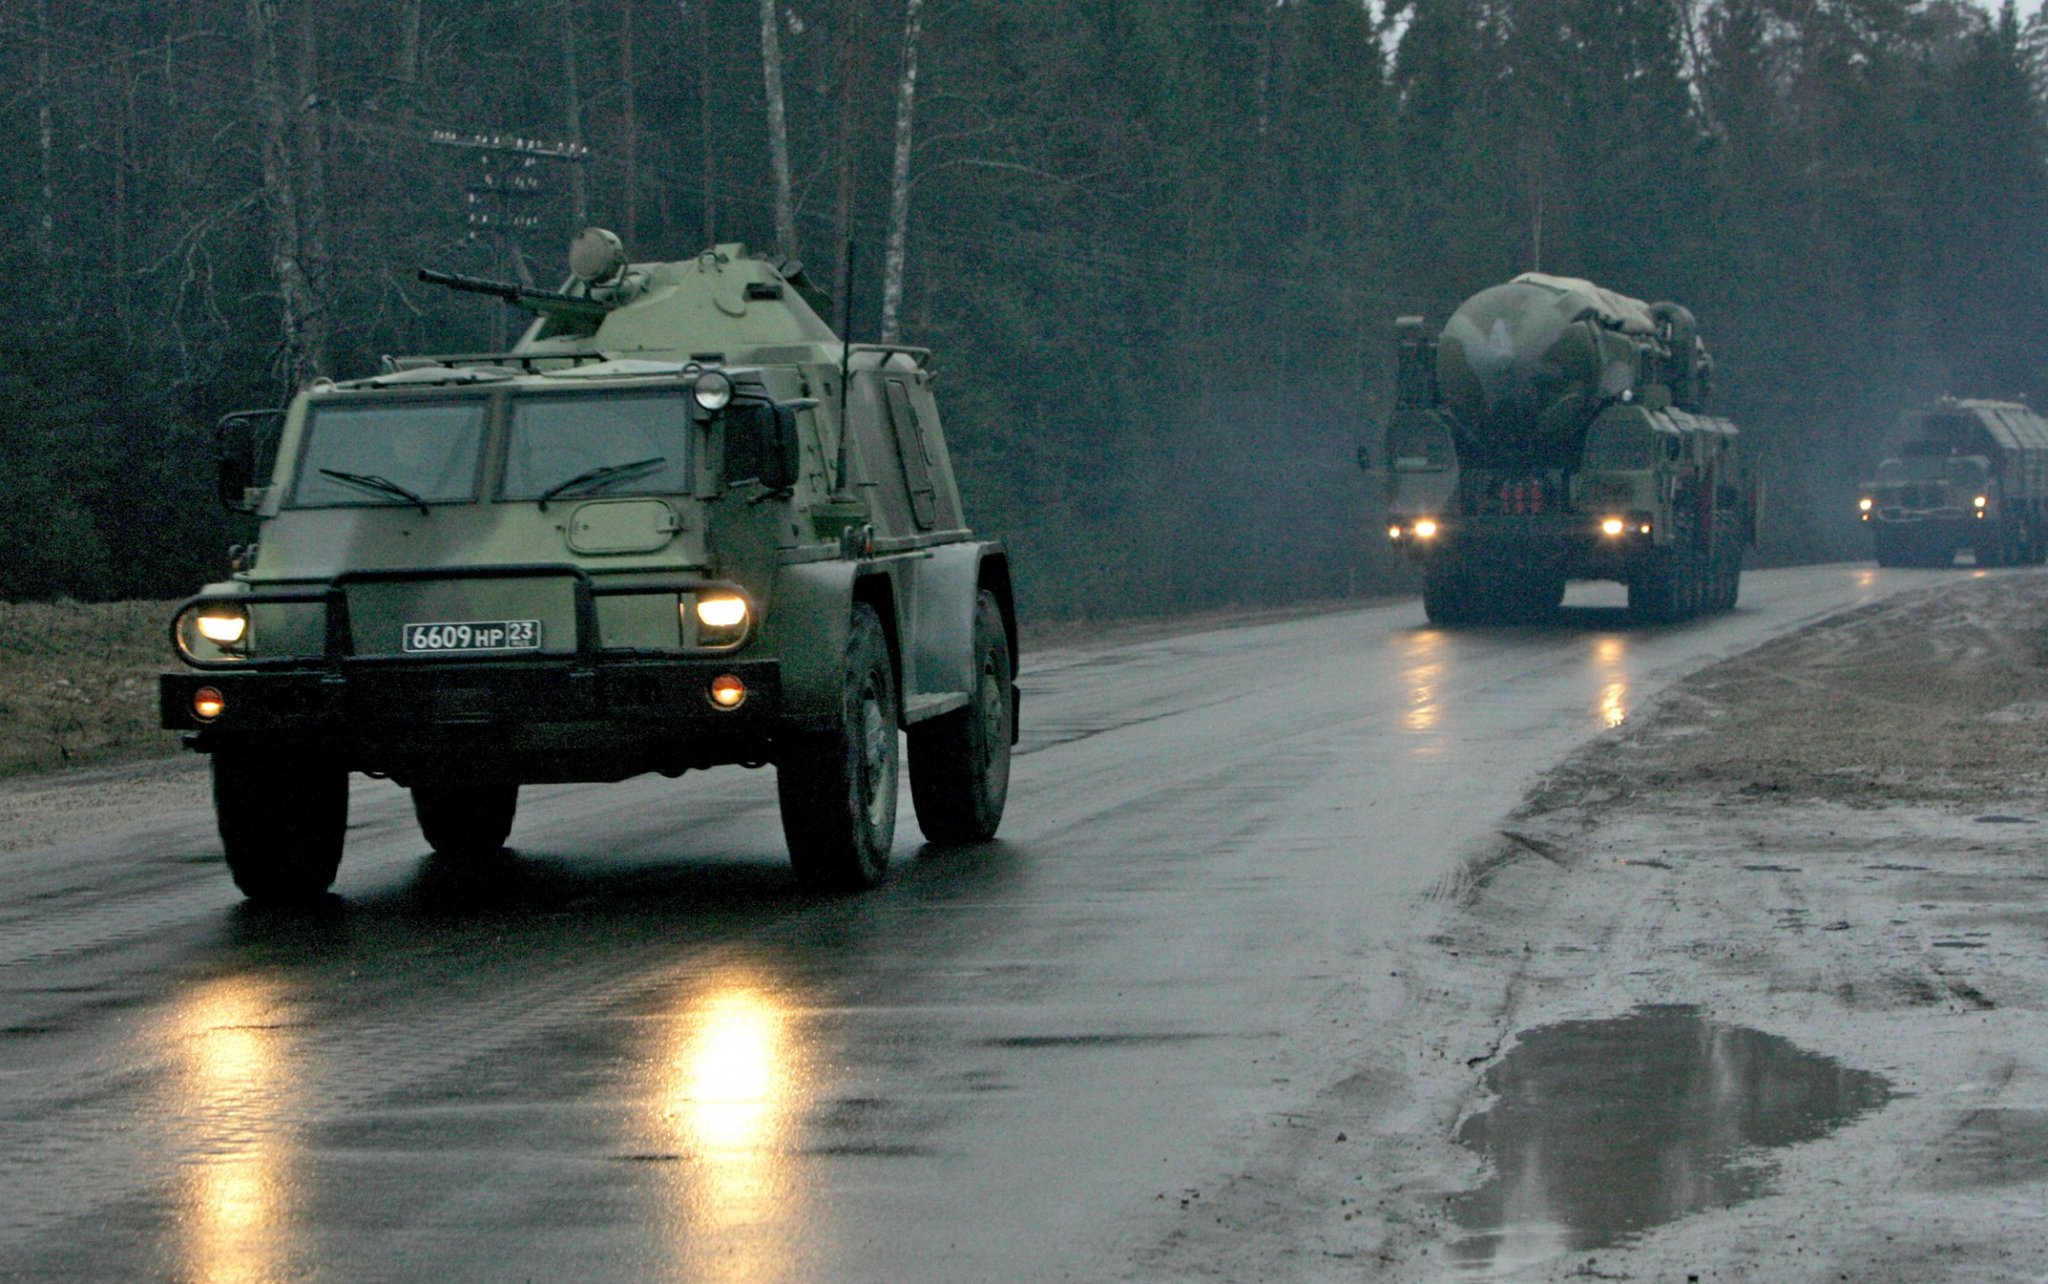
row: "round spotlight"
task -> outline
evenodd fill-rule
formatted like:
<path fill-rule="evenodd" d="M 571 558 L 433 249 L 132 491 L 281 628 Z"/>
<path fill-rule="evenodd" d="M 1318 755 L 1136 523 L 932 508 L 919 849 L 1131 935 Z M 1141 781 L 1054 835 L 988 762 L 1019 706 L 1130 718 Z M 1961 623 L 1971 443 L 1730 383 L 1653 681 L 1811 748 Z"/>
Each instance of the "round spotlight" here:
<path fill-rule="evenodd" d="M 723 409 L 732 400 L 733 388 L 731 380 L 719 371 L 708 371 L 700 375 L 692 387 L 692 395 L 697 405 L 703 410 L 714 413 Z"/>
<path fill-rule="evenodd" d="M 1859 510 L 1866 513 L 1872 510 L 1874 506 L 1874 500 L 1870 498 L 1866 497 L 1859 500 Z"/>
<path fill-rule="evenodd" d="M 1402 528 L 1398 525 L 1390 525 L 1388 533 L 1390 538 L 1396 540 L 1400 539 L 1403 533 Z"/>
<path fill-rule="evenodd" d="M 1988 497 L 1983 495 L 1974 496 L 1973 502 L 1973 506 L 1978 509 L 1983 509 L 1987 507 L 1988 503 Z"/>
<path fill-rule="evenodd" d="M 725 674 L 713 679 L 709 687 L 709 697 L 714 706 L 723 710 L 737 709 L 744 703 L 748 694 L 745 684 L 735 675 Z"/>
<path fill-rule="evenodd" d="M 191 704 L 193 714 L 200 721 L 211 722 L 219 718 L 225 709 L 224 695 L 216 688 L 211 686 L 203 686 L 193 693 Z"/>

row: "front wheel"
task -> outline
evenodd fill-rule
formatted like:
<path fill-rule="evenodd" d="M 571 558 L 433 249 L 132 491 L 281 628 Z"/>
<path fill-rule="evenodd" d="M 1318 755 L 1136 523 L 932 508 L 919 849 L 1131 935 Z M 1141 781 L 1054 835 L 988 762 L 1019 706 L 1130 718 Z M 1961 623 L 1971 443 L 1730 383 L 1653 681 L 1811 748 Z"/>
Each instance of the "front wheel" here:
<path fill-rule="evenodd" d="M 794 735 L 779 746 L 777 765 L 778 800 L 792 866 L 801 884 L 826 893 L 864 890 L 880 883 L 886 872 L 895 827 L 899 764 L 895 691 L 887 642 L 879 618 L 868 605 L 854 605 L 843 661 L 841 701 L 836 725 L 827 731 Z"/>
<path fill-rule="evenodd" d="M 518 785 L 418 785 L 412 786 L 413 807 L 423 835 L 435 852 L 450 858 L 469 861 L 483 860 L 501 854 L 516 814 Z"/>
<path fill-rule="evenodd" d="M 911 727 L 907 733 L 912 796 L 920 827 L 929 841 L 942 844 L 982 842 L 993 837 L 1002 819 L 1007 795 L 1014 722 L 1013 681 L 1007 632 L 998 602 L 991 592 L 980 592 L 974 624 L 974 683 L 967 706 Z"/>
<path fill-rule="evenodd" d="M 252 901 L 270 904 L 306 903 L 320 898 L 332 885 L 341 859 L 347 820 L 348 792 L 346 769 L 339 763 L 316 755 L 227 751 L 214 754 L 212 765 L 212 793 L 227 866 L 237 887 Z"/>

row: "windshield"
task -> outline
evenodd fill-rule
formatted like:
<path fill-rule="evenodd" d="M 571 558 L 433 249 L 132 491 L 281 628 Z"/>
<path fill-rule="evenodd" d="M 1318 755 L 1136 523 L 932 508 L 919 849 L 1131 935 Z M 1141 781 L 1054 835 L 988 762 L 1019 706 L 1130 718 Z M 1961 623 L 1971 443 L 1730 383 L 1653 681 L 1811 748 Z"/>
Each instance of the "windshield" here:
<path fill-rule="evenodd" d="M 685 397 L 678 391 L 649 394 L 533 397 L 514 400 L 502 493 L 506 499 L 536 499 L 558 495 L 686 492 L 692 489 L 687 468 L 692 422 Z"/>
<path fill-rule="evenodd" d="M 481 399 L 460 402 L 371 405 L 328 404 L 315 407 L 309 415 L 293 504 L 297 507 L 364 506 L 470 501 L 475 497 L 487 406 Z"/>

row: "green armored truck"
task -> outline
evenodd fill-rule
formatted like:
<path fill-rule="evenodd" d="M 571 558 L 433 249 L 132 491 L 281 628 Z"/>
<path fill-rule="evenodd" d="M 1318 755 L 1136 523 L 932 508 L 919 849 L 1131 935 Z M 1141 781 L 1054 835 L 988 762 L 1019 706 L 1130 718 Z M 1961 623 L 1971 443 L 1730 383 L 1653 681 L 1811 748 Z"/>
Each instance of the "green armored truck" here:
<path fill-rule="evenodd" d="M 1584 281 L 1530 273 L 1471 296 L 1433 337 L 1418 316 L 1399 320 L 1396 399 L 1378 462 L 1369 446 L 1360 450 L 1360 465 L 1385 475 L 1390 540 L 1423 567 L 1426 616 L 1438 625 L 1533 622 L 1555 614 L 1570 579 L 1613 579 L 1627 584 L 1629 609 L 1639 619 L 1662 622 L 1733 607 L 1737 598 L 1743 550 L 1755 541 L 1755 490 L 1732 423 L 1705 413 L 1712 367 L 1690 311 L 1671 303 L 1647 305 Z"/>
<path fill-rule="evenodd" d="M 1959 550 L 1969 549 L 1980 567 L 2034 563 L 2048 559 L 2048 421 L 2020 403 L 1944 398 L 1933 405 L 1905 412 L 1894 429 L 1875 478 L 1862 484 L 1859 502 L 1860 520 L 1871 528 L 1876 559 L 1881 566 L 1949 566 Z"/>
<path fill-rule="evenodd" d="M 571 247 L 571 280 L 553 292 L 422 271 L 422 279 L 501 296 L 536 315 L 511 352 L 386 359 L 380 374 L 304 388 L 285 410 L 228 416 L 218 436 L 223 502 L 259 518 L 259 536 L 232 573 L 177 608 L 171 630 L 180 668 L 161 678 L 161 720 L 212 760 L 214 804 L 228 867 L 241 891 L 260 902 L 314 899 L 332 885 L 342 853 L 351 771 L 387 777 L 408 789 L 426 842 L 445 859 L 485 867 L 502 853 L 522 784 L 607 781 L 728 764 L 774 765 L 788 855 L 801 882 L 819 890 L 863 890 L 883 878 L 896 827 L 901 729 L 918 824 L 935 844 L 987 840 L 1002 818 L 1018 715 L 1016 622 L 1006 550 L 967 528 L 923 349 L 843 342 L 808 303 L 801 270 L 724 244 L 687 261 L 631 264 L 611 233 L 590 228 Z"/>

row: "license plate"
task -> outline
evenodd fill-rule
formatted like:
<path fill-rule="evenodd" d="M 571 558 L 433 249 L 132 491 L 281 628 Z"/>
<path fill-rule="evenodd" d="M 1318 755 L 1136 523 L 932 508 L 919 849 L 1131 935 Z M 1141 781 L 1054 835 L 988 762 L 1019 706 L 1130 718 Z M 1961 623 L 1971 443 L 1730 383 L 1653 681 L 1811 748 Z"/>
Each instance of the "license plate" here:
<path fill-rule="evenodd" d="M 448 623 L 408 623 L 403 627 L 402 648 L 405 653 L 536 650 L 541 646 L 541 622 L 537 620 L 513 620 Z"/>

